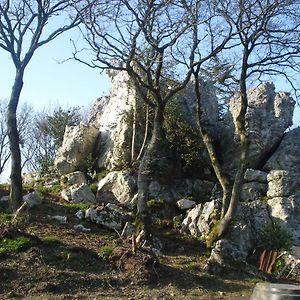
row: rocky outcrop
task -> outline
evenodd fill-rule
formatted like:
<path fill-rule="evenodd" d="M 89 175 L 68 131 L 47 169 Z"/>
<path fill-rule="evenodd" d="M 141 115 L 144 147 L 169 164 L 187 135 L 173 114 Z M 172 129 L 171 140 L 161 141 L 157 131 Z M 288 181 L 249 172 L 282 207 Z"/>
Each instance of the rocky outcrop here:
<path fill-rule="evenodd" d="M 267 171 L 276 170 L 285 170 L 296 173 L 300 172 L 300 127 L 298 127 L 286 133 L 285 134 L 279 146 L 266 163 L 263 169 Z"/>
<path fill-rule="evenodd" d="M 268 188 L 267 173 L 259 170 L 247 169 L 244 176 L 244 183 L 242 187 L 241 197 L 241 201 L 246 202 L 257 200 L 261 199 L 262 197 L 266 196 Z"/>
<path fill-rule="evenodd" d="M 132 200 L 132 199 L 136 191 L 137 184 L 136 182 L 136 178 L 132 176 L 125 171 L 113 171 L 115 172 L 110 172 L 107 176 L 100 180 L 98 184 L 98 188 L 96 198 L 97 198 L 97 202 L 102 203 L 127 204 Z"/>
<path fill-rule="evenodd" d="M 66 189 L 62 190 L 61 194 L 62 198 L 68 201 L 76 203 L 84 202 L 91 203 L 95 203 L 96 201 L 95 195 L 93 193 L 89 186 L 85 184 L 79 185 L 76 184 Z"/>
<path fill-rule="evenodd" d="M 129 75 L 125 72 L 121 72 L 113 71 L 108 74 L 111 80 L 111 86 L 110 95 L 98 99 L 92 108 L 89 123 L 98 128 L 100 134 L 98 142 L 98 167 L 101 168 L 112 169 L 115 167 L 119 167 L 121 163 L 124 164 L 130 160 L 130 148 L 132 136 L 132 129 L 129 125 L 128 118 L 136 107 L 136 92 L 129 80 Z"/>
<path fill-rule="evenodd" d="M 86 166 L 86 162 L 88 155 L 93 153 L 94 148 L 95 144 L 98 134 L 98 130 L 93 126 L 87 125 L 81 123 L 76 126 L 68 126 L 66 127 L 62 146 L 59 149 L 57 157 L 55 161 L 55 166 L 59 174 L 61 175 L 73 172 L 77 170 L 85 170 Z"/>
<path fill-rule="evenodd" d="M 248 91 L 248 107 L 246 115 L 246 127 L 249 134 L 250 143 L 249 150 L 249 167 L 255 169 L 261 168 L 264 162 L 281 140 L 286 129 L 292 125 L 292 121 L 295 102 L 288 93 L 282 92 L 276 94 L 274 84 L 270 82 L 266 82 Z M 225 169 L 232 173 L 236 168 L 239 148 L 236 133 L 236 119 L 240 109 L 240 98 L 235 98 L 230 101 L 229 111 L 223 123 L 223 129 L 224 135 L 221 141 L 224 165 Z"/>
<path fill-rule="evenodd" d="M 79 185 L 83 184 L 87 184 L 87 181 L 84 173 L 80 171 L 76 171 L 65 175 L 61 177 L 61 181 L 63 184 L 67 184 L 65 183 L 72 185 L 76 184 Z"/>
<path fill-rule="evenodd" d="M 269 188 L 267 194 L 269 198 L 267 202 L 270 208 L 270 214 L 275 220 L 279 221 L 282 226 L 292 234 L 294 245 L 300 246 L 300 217 L 299 219 L 300 211 L 300 188 L 299 173 L 291 173 L 287 171 L 281 170 L 275 170 L 270 172 L 268 176 L 268 183 Z"/>

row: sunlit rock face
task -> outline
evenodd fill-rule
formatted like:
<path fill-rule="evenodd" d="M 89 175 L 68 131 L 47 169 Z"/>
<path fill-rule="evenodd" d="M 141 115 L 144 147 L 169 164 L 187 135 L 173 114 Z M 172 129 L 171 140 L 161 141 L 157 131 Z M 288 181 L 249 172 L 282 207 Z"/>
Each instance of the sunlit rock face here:
<path fill-rule="evenodd" d="M 91 110 L 90 119 L 89 123 L 99 129 L 98 154 L 98 167 L 101 168 L 112 169 L 115 167 L 119 167 L 121 160 L 125 165 L 130 159 L 130 148 L 132 136 L 132 126 L 129 126 L 127 121 L 129 114 L 131 114 L 136 107 L 136 92 L 129 80 L 129 75 L 125 72 L 110 71 L 109 74 L 111 82 L 111 88 L 109 96 L 105 96 L 98 99 L 93 106 Z"/>
<path fill-rule="evenodd" d="M 292 120 L 295 102 L 287 92 L 275 92 L 274 84 L 270 82 L 265 82 L 255 88 L 249 90 L 247 94 L 248 96 L 248 107 L 246 115 L 246 128 L 249 135 L 250 142 L 249 151 L 249 168 L 260 169 L 272 152 L 279 144 L 285 132 L 292 124 Z M 224 121 L 223 127 L 224 137 L 221 142 L 223 157 L 224 167 L 232 173 L 236 168 L 239 155 L 238 148 L 239 144 L 236 127 L 236 122 L 241 106 L 240 98 L 235 98 L 230 101 L 229 111 Z"/>
<path fill-rule="evenodd" d="M 77 170 L 84 170 L 86 167 L 86 162 L 89 155 L 93 153 L 96 140 L 98 135 L 98 131 L 95 127 L 81 123 L 81 124 L 74 126 L 67 126 L 65 130 L 64 137 L 62 145 L 59 150 L 57 157 L 55 161 L 55 167 L 60 175 L 67 174 L 73 172 Z"/>
<path fill-rule="evenodd" d="M 295 173 L 300 173 L 300 127 L 298 127 L 286 133 L 285 134 L 279 146 L 266 163 L 264 167 L 265 171 L 276 170 L 286 170 Z"/>

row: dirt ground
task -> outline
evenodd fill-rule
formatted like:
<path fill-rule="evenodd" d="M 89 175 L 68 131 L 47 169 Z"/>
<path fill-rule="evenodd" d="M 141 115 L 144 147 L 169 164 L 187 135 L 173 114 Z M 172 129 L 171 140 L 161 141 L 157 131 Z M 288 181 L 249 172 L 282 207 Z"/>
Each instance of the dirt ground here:
<path fill-rule="evenodd" d="M 1 231 L 2 239 L 20 236 L 27 236 L 32 243 L 20 251 L 0 255 L 0 299 L 172 299 L 249 299 L 254 286 L 260 279 L 251 277 L 239 271 L 228 271 L 216 276 L 207 274 L 204 270 L 205 262 L 208 256 L 209 252 L 200 241 L 189 237 L 179 235 L 173 228 L 167 226 L 156 231 L 163 245 L 162 253 L 158 256 L 154 256 L 150 253 L 138 251 L 132 254 L 129 242 L 121 239 L 117 233 L 95 225 L 77 220 L 74 214 L 77 209 L 66 207 L 54 197 L 50 197 L 39 209 L 31 209 L 29 217 L 20 231 Z M 61 215 L 67 216 L 67 223 L 60 224 L 48 216 Z M 74 230 L 73 226 L 79 223 L 91 229 L 91 232 L 81 232 Z M 110 249 L 108 254 L 104 252 L 105 247 Z"/>

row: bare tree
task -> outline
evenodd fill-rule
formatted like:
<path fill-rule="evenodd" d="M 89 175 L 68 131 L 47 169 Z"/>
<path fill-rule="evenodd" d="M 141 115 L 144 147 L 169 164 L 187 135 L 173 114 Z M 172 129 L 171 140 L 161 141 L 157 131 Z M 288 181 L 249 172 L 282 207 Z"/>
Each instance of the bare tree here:
<path fill-rule="evenodd" d="M 300 43 L 300 5 L 299 1 L 282 0 L 278 1 L 260 0 L 244 0 L 240 1 L 219 1 L 220 11 L 235 30 L 236 35 L 224 49 L 222 54 L 230 56 L 235 58 L 235 78 L 238 88 L 238 95 L 240 99 L 240 110 L 235 120 L 240 149 L 238 166 L 233 182 L 225 175 L 210 136 L 205 127 L 201 126 L 203 139 L 206 143 L 214 169 L 223 190 L 223 202 L 221 218 L 219 225 L 211 237 L 211 242 L 216 240 L 223 236 L 227 231 L 236 211 L 248 162 L 249 140 L 249 134 L 247 127 L 246 115 L 248 104 L 247 89 L 249 85 L 277 76 L 285 78 L 292 88 L 297 92 L 296 83 L 292 75 L 299 73 Z M 198 98 L 201 124 L 201 94 L 196 80 L 195 88 Z M 197 69 L 196 78 L 200 75 Z"/>
<path fill-rule="evenodd" d="M 174 95 L 185 87 L 191 76 L 191 66 L 194 62 L 194 52 L 198 41 L 194 39 L 194 35 L 189 22 L 191 13 L 187 8 L 191 10 L 200 8 L 195 3 L 191 5 L 184 1 L 119 1 L 110 1 L 108 5 L 103 1 L 94 1 L 89 13 L 82 16 L 86 31 L 84 35 L 95 57 L 91 63 L 80 58 L 80 51 L 75 50 L 74 58 L 94 68 L 120 70 L 128 73 L 140 98 L 155 110 L 152 135 L 139 167 L 138 178 L 138 216 L 145 226 L 148 218 L 147 202 L 148 198 L 148 185 L 151 178 L 155 177 L 160 180 L 165 177 L 168 167 L 166 162 L 168 158 L 166 141 L 163 127 L 165 106 Z"/>
<path fill-rule="evenodd" d="M 167 157 L 168 148 L 163 127 L 165 106 L 168 102 L 187 85 L 190 80 L 195 66 L 203 64 L 218 53 L 227 42 L 231 29 L 227 26 L 226 33 L 220 34 L 219 39 L 213 38 L 215 45 L 207 38 L 209 31 L 209 24 L 212 17 L 208 2 L 199 0 L 191 1 L 119 1 L 110 2 L 108 6 L 105 1 L 94 1 L 89 13 L 83 16 L 86 31 L 84 35 L 94 55 L 94 60 L 90 62 L 81 59 L 80 50 L 75 48 L 74 58 L 94 68 L 120 70 L 128 73 L 141 99 L 154 110 L 153 128 L 150 141 L 139 165 L 138 180 L 138 202 L 137 206 L 138 216 L 145 225 L 149 216 L 147 207 L 148 193 L 148 187 L 150 180 L 154 178 L 162 181 L 172 178 Z M 195 51 L 203 45 L 202 53 L 198 56 L 199 61 L 195 61 Z M 212 46 L 207 47 L 208 43 Z"/>
<path fill-rule="evenodd" d="M 23 87 L 23 81 L 25 70 L 37 49 L 47 44 L 65 32 L 75 27 L 80 23 L 79 14 L 72 12 L 72 5 L 79 1 L 63 0 L 17 0 L 13 1 L 7 0 L 0 0 L 0 48 L 10 54 L 16 73 L 7 111 L 7 126 L 11 155 L 11 197 L 12 205 L 15 210 L 21 205 L 22 197 L 21 159 L 19 133 L 18 135 L 16 114 L 21 92 Z"/>

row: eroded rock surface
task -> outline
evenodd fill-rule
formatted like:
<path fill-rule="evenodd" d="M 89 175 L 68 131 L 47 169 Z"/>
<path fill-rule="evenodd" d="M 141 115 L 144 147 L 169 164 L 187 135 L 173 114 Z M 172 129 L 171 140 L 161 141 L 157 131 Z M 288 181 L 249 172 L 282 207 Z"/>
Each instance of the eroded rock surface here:
<path fill-rule="evenodd" d="M 265 171 L 278 170 L 284 170 L 295 173 L 300 173 L 300 127 L 298 127 L 286 133 L 285 134 L 279 146 L 276 150 L 268 160 L 264 167 Z"/>
<path fill-rule="evenodd" d="M 115 172 L 110 172 L 107 176 L 100 180 L 98 184 L 97 197 L 97 202 L 106 203 L 113 203 L 118 204 L 116 203 L 128 204 L 132 199 L 136 191 L 136 178 L 130 175 L 125 171 L 113 171 Z"/>
<path fill-rule="evenodd" d="M 68 126 L 66 127 L 62 146 L 59 149 L 57 157 L 55 161 L 55 167 L 60 175 L 67 174 L 73 172 L 77 170 L 84 170 L 86 167 L 86 161 L 89 155 L 93 152 L 95 144 L 98 134 L 98 130 L 94 126 L 86 125 L 82 123 L 75 126 Z"/>
<path fill-rule="evenodd" d="M 274 84 L 270 82 L 266 82 L 248 91 L 248 107 L 246 115 L 246 127 L 249 134 L 250 143 L 249 150 L 249 167 L 255 169 L 260 168 L 272 151 L 280 142 L 286 129 L 292 125 L 292 120 L 295 102 L 290 96 L 289 93 L 281 92 L 276 93 Z M 240 110 L 240 98 L 235 98 L 230 101 L 229 111 L 223 123 L 224 129 L 224 135 L 221 141 L 223 151 L 224 163 L 225 168 L 233 173 L 236 168 L 238 156 L 238 138 L 236 134 L 236 119 Z"/>

